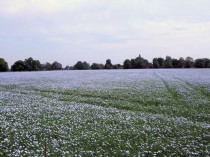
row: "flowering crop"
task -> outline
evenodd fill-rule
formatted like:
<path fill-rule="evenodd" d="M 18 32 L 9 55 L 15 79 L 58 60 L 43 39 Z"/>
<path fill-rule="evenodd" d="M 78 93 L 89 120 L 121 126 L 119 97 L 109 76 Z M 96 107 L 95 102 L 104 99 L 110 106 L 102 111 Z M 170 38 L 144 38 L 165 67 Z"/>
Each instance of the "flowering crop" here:
<path fill-rule="evenodd" d="M 195 69 L 185 70 L 160 70 L 135 70 L 71 71 L 4 73 L 0 73 L 0 156 L 180 156 L 184 155 L 189 156 L 210 156 L 210 70 L 200 70 Z"/>

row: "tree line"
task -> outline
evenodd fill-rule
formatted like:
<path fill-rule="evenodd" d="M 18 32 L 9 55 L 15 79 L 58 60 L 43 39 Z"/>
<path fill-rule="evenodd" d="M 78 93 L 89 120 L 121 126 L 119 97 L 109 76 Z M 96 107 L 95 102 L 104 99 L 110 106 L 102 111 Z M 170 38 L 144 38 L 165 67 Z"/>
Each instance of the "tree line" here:
<path fill-rule="evenodd" d="M 99 63 L 94 63 L 90 65 L 90 64 L 85 61 L 79 61 L 73 66 L 67 66 L 63 68 L 61 63 L 55 61 L 52 63 L 47 62 L 43 64 L 38 60 L 34 60 L 31 56 L 27 59 L 23 60 L 19 60 L 14 63 L 11 67 L 11 69 L 9 69 L 8 64 L 3 58 L 0 58 L 0 70 L 1 72 L 12 71 L 40 71 L 61 70 L 86 70 L 93 69 L 91 70 L 104 69 L 145 69 L 152 68 L 156 69 L 161 68 L 210 68 L 210 59 L 208 58 L 203 58 L 195 59 L 195 61 L 192 57 L 188 57 L 185 59 L 182 57 L 178 59 L 173 58 L 169 56 L 164 57 L 166 58 L 158 57 L 160 58 L 155 58 L 150 62 L 139 55 L 138 57 L 131 59 L 126 59 L 123 63 L 123 65 L 119 64 L 112 64 L 111 60 L 109 59 L 106 60 L 105 64 Z"/>

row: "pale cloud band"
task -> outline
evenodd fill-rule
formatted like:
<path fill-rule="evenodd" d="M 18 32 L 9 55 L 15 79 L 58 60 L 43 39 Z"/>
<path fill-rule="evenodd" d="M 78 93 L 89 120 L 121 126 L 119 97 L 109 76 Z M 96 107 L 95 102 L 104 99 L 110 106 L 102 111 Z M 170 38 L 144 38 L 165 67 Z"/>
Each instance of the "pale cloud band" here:
<path fill-rule="evenodd" d="M 106 57 L 110 57 L 116 62 L 121 62 L 126 58 L 131 58 L 136 56 L 141 50 L 142 55 L 149 59 L 160 56 L 169 55 L 176 57 L 187 56 L 198 57 L 209 56 L 210 45 L 206 43 L 210 43 L 210 14 L 209 10 L 210 6 L 210 1 L 206 0 L 185 0 L 187 1 L 175 0 L 171 1 L 163 0 L 84 0 L 0 0 L 0 13 L 1 27 L 0 40 L 3 46 L 0 46 L 0 55 L 8 59 L 12 62 L 17 59 L 16 56 L 21 56 L 25 58 L 29 56 L 40 58 L 44 52 L 46 56 L 52 56 L 44 59 L 59 60 L 65 64 L 72 64 L 80 58 L 88 61 L 93 62 L 98 60 L 102 62 Z M 11 54 L 16 52 L 20 54 L 11 58 Z M 28 54 L 29 48 L 32 52 Z M 13 47 L 8 45 L 12 43 Z M 92 57 L 97 55 L 97 58 Z M 6 54 L 1 52 L 8 52 Z"/>

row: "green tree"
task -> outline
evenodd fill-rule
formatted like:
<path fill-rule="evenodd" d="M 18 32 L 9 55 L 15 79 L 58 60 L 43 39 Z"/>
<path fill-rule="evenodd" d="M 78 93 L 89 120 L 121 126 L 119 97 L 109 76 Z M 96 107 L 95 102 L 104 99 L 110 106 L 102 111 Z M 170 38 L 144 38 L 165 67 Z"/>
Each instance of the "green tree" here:
<path fill-rule="evenodd" d="M 164 66 L 164 64 L 165 60 L 163 58 L 159 57 L 157 60 L 160 68 L 163 68 Z"/>
<path fill-rule="evenodd" d="M 158 61 L 157 57 L 156 59 L 155 57 L 153 60 L 153 68 L 159 68 L 160 67 Z"/>
<path fill-rule="evenodd" d="M 172 58 L 170 56 L 166 56 L 166 58 L 164 64 L 164 68 L 173 68 L 172 63 Z"/>
<path fill-rule="evenodd" d="M 74 66 L 74 69 L 79 70 L 83 70 L 84 68 L 82 61 L 78 61 Z"/>
<path fill-rule="evenodd" d="M 95 70 L 100 69 L 102 69 L 101 65 L 97 63 L 93 63 L 91 66 L 91 69 Z"/>
<path fill-rule="evenodd" d="M 173 69 L 174 68 L 179 68 L 179 60 L 178 59 L 174 59 L 173 57 L 172 62 Z"/>
<path fill-rule="evenodd" d="M 205 64 L 205 68 L 210 68 L 210 59 L 206 58 L 204 58 Z"/>
<path fill-rule="evenodd" d="M 4 72 L 8 71 L 9 67 L 8 69 L 8 63 L 2 58 L 0 58 L 0 72 Z"/>
<path fill-rule="evenodd" d="M 182 57 L 178 60 L 179 62 L 178 67 L 180 68 L 184 68 L 186 66 L 186 62 L 184 58 Z"/>
<path fill-rule="evenodd" d="M 14 71 L 26 71 L 27 69 L 27 68 L 24 61 L 20 60 L 16 61 L 11 67 L 11 70 Z"/>
<path fill-rule="evenodd" d="M 42 65 L 39 60 L 35 60 L 31 57 L 27 58 L 29 59 L 25 59 L 24 64 L 25 62 L 26 70 L 29 71 L 39 71 L 43 69 Z"/>
<path fill-rule="evenodd" d="M 51 70 L 62 70 L 62 64 L 56 61 L 54 61 L 51 66 Z"/>
<path fill-rule="evenodd" d="M 195 62 L 194 66 L 197 68 L 205 68 L 205 60 L 203 59 L 196 59 Z"/>
<path fill-rule="evenodd" d="M 113 69 L 113 66 L 110 59 L 107 59 L 106 62 L 104 69 Z"/>
<path fill-rule="evenodd" d="M 124 62 L 123 67 L 125 69 L 130 69 L 131 67 L 131 61 L 128 59 L 127 58 Z"/>
<path fill-rule="evenodd" d="M 135 59 L 131 59 L 131 68 L 134 69 L 137 67 L 137 64 Z"/>
<path fill-rule="evenodd" d="M 123 67 L 123 66 L 119 64 L 115 64 L 114 66 L 113 64 L 113 69 L 122 69 Z"/>
<path fill-rule="evenodd" d="M 51 63 L 47 62 L 44 64 L 43 65 L 43 70 L 47 71 L 51 70 Z"/>
<path fill-rule="evenodd" d="M 85 61 L 84 60 L 83 65 L 84 70 L 86 70 L 90 69 L 90 64 Z"/>
<path fill-rule="evenodd" d="M 188 68 L 192 68 L 194 65 L 194 59 L 192 57 L 188 57 L 185 59 L 186 63 L 185 67 Z"/>

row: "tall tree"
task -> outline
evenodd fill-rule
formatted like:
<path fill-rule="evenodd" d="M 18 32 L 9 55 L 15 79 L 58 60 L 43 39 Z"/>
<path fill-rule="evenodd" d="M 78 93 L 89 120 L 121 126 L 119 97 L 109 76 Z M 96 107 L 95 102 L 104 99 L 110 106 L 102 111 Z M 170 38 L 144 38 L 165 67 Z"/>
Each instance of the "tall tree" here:
<path fill-rule="evenodd" d="M 51 66 L 51 70 L 62 70 L 62 64 L 56 61 L 54 61 Z"/>
<path fill-rule="evenodd" d="M 194 65 L 194 59 L 191 57 L 187 57 L 186 60 L 186 66 L 184 67 L 188 68 L 192 68 Z"/>
<path fill-rule="evenodd" d="M 26 66 L 26 70 L 29 71 L 37 71 L 42 70 L 43 66 L 42 68 L 42 65 L 39 60 L 35 60 L 31 57 L 30 56 L 27 60 L 26 58 L 24 62 Z"/>
<path fill-rule="evenodd" d="M 83 63 L 84 70 L 86 70 L 90 69 L 90 64 L 85 61 Z"/>
<path fill-rule="evenodd" d="M 172 58 L 170 56 L 166 56 L 166 58 L 164 64 L 164 68 L 173 68 L 172 63 Z"/>
<path fill-rule="evenodd" d="M 158 61 L 157 57 L 156 59 L 155 57 L 153 60 L 153 68 L 159 68 L 160 67 Z"/>
<path fill-rule="evenodd" d="M 206 58 L 204 58 L 205 64 L 205 68 L 210 68 L 210 59 Z"/>
<path fill-rule="evenodd" d="M 123 67 L 125 69 L 130 69 L 131 67 L 131 61 L 128 59 L 127 58 L 124 62 Z"/>
<path fill-rule="evenodd" d="M 196 67 L 194 68 L 205 68 L 205 60 L 203 59 L 196 59 L 195 62 L 194 66 Z"/>
<path fill-rule="evenodd" d="M 131 59 L 131 68 L 134 69 L 137 67 L 137 64 L 135 59 Z"/>
<path fill-rule="evenodd" d="M 179 65 L 178 63 L 179 68 L 184 68 L 186 66 L 186 62 L 184 58 L 182 56 L 179 60 Z"/>
<path fill-rule="evenodd" d="M 104 69 L 113 69 L 113 66 L 110 59 L 107 59 L 106 62 Z"/>
<path fill-rule="evenodd" d="M 93 63 L 91 66 L 91 69 L 94 70 L 102 69 L 101 65 L 97 63 Z"/>
<path fill-rule="evenodd" d="M 0 58 L 0 72 L 4 72 L 8 71 L 9 67 L 8 69 L 8 63 L 2 58 Z"/>
<path fill-rule="evenodd" d="M 163 68 L 164 66 L 164 61 L 166 61 L 162 58 L 160 56 L 157 60 L 160 68 Z"/>
<path fill-rule="evenodd" d="M 178 59 L 174 59 L 173 57 L 172 62 L 173 69 L 174 68 L 179 68 L 179 60 Z"/>
<path fill-rule="evenodd" d="M 27 68 L 24 61 L 20 60 L 16 61 L 11 67 L 11 70 L 14 71 L 26 71 L 27 69 Z"/>
<path fill-rule="evenodd" d="M 79 70 L 84 70 L 84 66 L 82 61 L 78 61 L 74 66 L 74 69 Z"/>
<path fill-rule="evenodd" d="M 51 63 L 47 62 L 44 64 L 43 65 L 43 70 L 49 71 L 50 69 L 51 71 Z"/>

